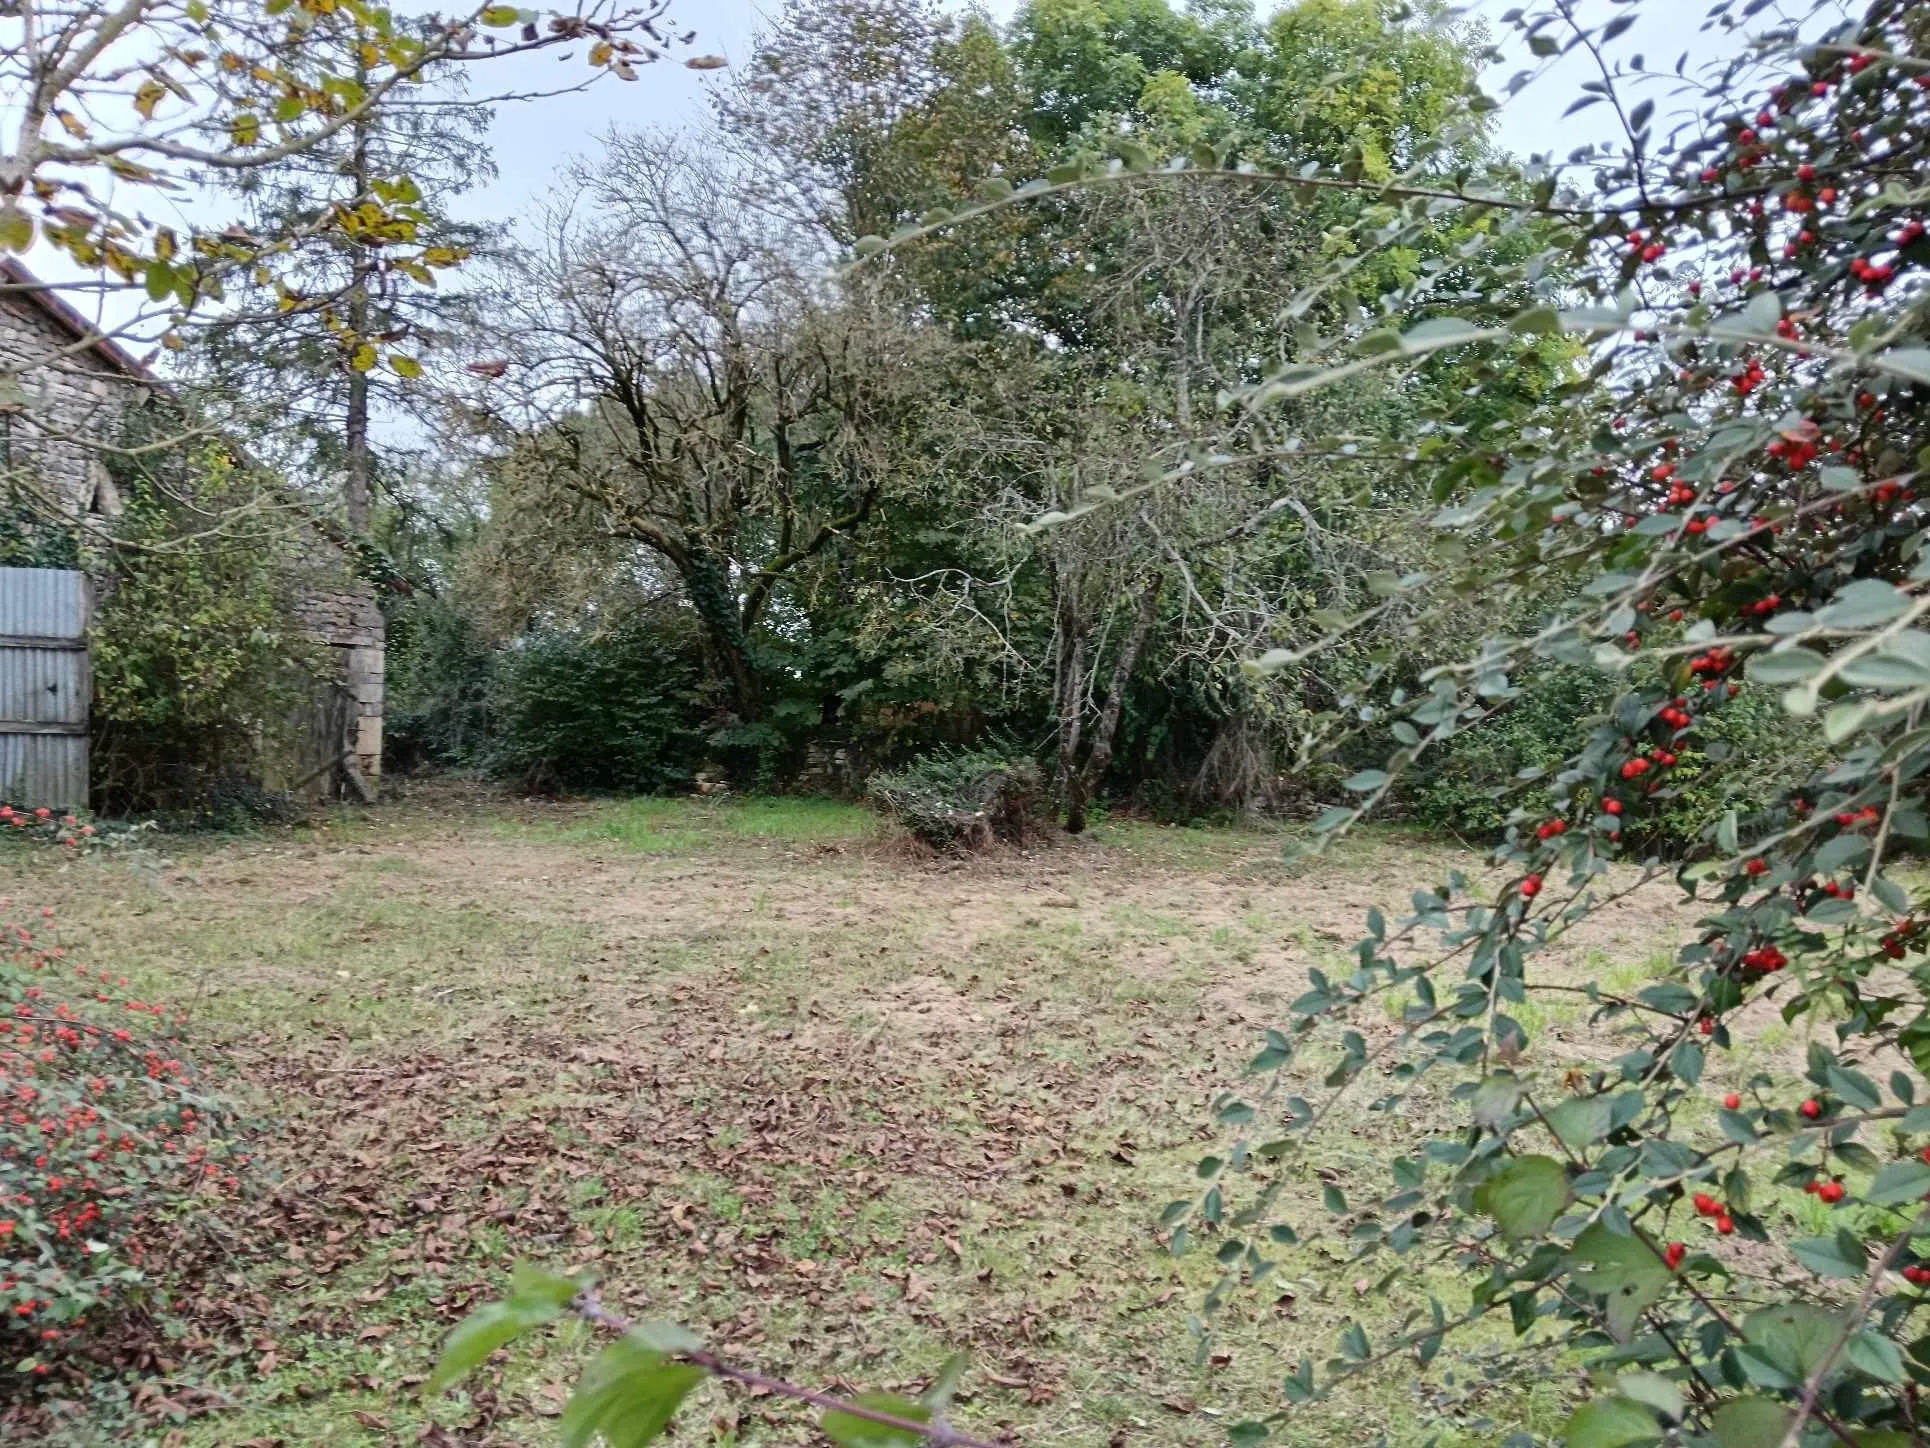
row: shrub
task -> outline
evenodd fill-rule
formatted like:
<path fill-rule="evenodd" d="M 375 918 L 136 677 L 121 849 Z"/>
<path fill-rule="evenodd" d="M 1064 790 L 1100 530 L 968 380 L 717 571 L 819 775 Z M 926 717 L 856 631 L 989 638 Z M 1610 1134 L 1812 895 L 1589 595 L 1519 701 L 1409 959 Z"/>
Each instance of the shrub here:
<path fill-rule="evenodd" d="M 164 810 L 191 814 L 214 807 L 236 778 L 258 779 L 266 759 L 293 747 L 294 719 L 318 670 L 314 645 L 293 622 L 293 524 L 272 512 L 256 517 L 261 485 L 212 447 L 191 457 L 176 449 L 139 457 L 141 466 L 120 475 L 127 507 L 114 526 L 115 544 L 104 561 L 99 606 L 89 637 L 95 688 L 91 724 L 95 803 L 108 812 Z M 240 543 L 226 530 L 246 527 L 249 536 Z M 224 529 L 209 530 L 208 517 L 224 518 Z"/>
<path fill-rule="evenodd" d="M 552 633 L 536 636 L 500 660 L 491 698 L 495 737 L 485 760 L 493 772 L 521 780 L 527 786 L 655 792 L 686 785 L 704 756 L 700 692 L 701 658 L 693 632 L 679 620 L 658 615 L 629 621 L 605 634 Z"/>
<path fill-rule="evenodd" d="M 498 654 L 472 615 L 443 597 L 423 596 L 394 609 L 388 618 L 387 701 L 384 736 L 386 768 L 403 771 L 427 764 L 469 766 L 484 763 L 493 740 L 493 694 Z"/>
<path fill-rule="evenodd" d="M 23 1373 L 45 1374 L 64 1361 L 84 1326 L 136 1294 L 161 1230 L 186 1209 L 235 1189 L 241 1159 L 230 1154 L 225 1106 L 206 1094 L 184 1056 L 181 1017 L 162 1004 L 132 997 L 125 978 L 67 960 L 61 947 L 46 944 L 0 900 L 0 1100 L 0 1184 L 0 1331 Z"/>
<path fill-rule="evenodd" d="M 1588 667 L 1555 665 L 1522 682 L 1521 695 L 1496 716 L 1465 730 L 1422 758 L 1406 781 L 1400 800 L 1413 818 L 1430 827 L 1488 840 L 1497 839 L 1516 810 L 1543 816 L 1554 807 L 1557 776 L 1580 735 L 1605 718 L 1627 682 Z M 1820 730 L 1807 722 L 1790 719 L 1767 690 L 1745 689 L 1726 709 L 1709 714 L 1692 747 L 1685 745 L 1652 814 L 1628 830 L 1628 839 L 1678 856 L 1695 850 L 1728 809 L 1748 817 L 1771 807 L 1783 780 L 1805 777 L 1828 757 Z"/>
<path fill-rule="evenodd" d="M 985 848 L 995 842 L 1020 843 L 1037 827 L 1043 803 L 1043 777 L 1036 762 L 998 749 L 931 753 L 899 771 L 875 775 L 867 783 L 867 794 L 876 807 L 921 842 L 940 850 L 967 851 Z"/>

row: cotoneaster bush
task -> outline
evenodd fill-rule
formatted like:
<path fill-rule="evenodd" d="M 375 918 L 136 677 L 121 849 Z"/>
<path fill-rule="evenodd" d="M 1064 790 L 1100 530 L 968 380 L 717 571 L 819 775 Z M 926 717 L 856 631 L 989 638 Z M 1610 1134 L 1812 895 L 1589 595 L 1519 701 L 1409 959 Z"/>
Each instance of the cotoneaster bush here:
<path fill-rule="evenodd" d="M 140 1297 L 157 1252 L 185 1212 L 219 1203 L 237 1188 L 245 1162 L 229 1145 L 230 1114 L 189 1062 L 180 1012 L 130 993 L 128 980 L 113 971 L 71 959 L 51 938 L 51 908 L 33 917 L 0 900 L 0 1185 L 0 1350 L 10 1367 L 31 1379 L 58 1371 L 103 1319 Z"/>

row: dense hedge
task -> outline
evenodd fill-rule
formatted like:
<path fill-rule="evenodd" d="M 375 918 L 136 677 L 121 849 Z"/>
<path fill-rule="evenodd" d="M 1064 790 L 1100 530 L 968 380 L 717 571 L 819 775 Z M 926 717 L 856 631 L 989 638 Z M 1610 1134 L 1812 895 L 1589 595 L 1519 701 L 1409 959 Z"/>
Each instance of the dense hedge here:
<path fill-rule="evenodd" d="M 686 786 L 703 760 L 708 742 L 700 649 L 693 631 L 675 615 L 647 614 L 600 632 L 537 632 L 500 651 L 490 647 L 462 615 L 431 600 L 408 613 L 397 633 L 391 677 L 390 757 L 402 766 L 430 763 L 476 769 L 532 788 L 649 793 Z"/>

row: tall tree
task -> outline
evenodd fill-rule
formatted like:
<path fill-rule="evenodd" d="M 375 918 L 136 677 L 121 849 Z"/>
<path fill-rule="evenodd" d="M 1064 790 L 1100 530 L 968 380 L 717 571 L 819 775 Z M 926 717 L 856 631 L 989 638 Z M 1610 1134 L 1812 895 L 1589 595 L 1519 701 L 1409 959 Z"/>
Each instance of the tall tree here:
<path fill-rule="evenodd" d="M 210 410 L 262 447 L 293 477 L 338 477 L 348 527 L 365 537 L 378 468 L 375 434 L 384 419 L 429 425 L 436 395 L 427 380 L 434 353 L 473 322 L 472 301 L 447 281 L 487 236 L 486 228 L 452 220 L 446 202 L 494 174 L 483 140 L 488 113 L 448 94 L 461 76 L 429 75 L 405 100 L 360 117 L 310 150 L 234 178 L 248 233 L 288 237 L 195 333 L 189 361 Z M 337 46 L 353 46 L 353 34 L 332 29 Z"/>
<path fill-rule="evenodd" d="M 786 226 L 747 206 L 741 177 L 716 150 L 697 141 L 638 132 L 612 137 L 606 157 L 571 174 L 574 201 L 549 216 L 543 246 L 519 257 L 500 315 L 520 434 L 502 465 L 506 485 L 551 498 L 555 508 L 650 551 L 678 581 L 704 629 L 711 656 L 739 721 L 755 721 L 765 710 L 755 639 L 770 626 L 795 572 L 867 523 L 892 477 L 892 436 L 915 423 L 919 399 L 932 383 L 936 336 L 911 329 L 860 291 L 827 286 Z"/>

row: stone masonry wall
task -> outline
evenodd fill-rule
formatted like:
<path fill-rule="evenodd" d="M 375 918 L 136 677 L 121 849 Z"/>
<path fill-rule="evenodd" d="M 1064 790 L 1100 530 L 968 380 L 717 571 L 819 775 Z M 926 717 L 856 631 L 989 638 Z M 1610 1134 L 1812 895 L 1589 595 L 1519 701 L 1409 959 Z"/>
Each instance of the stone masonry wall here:
<path fill-rule="evenodd" d="M 117 499 L 98 453 L 84 442 L 65 438 L 111 438 L 116 434 L 122 406 L 135 382 L 112 371 L 95 352 L 63 353 L 74 341 L 70 332 L 43 309 L 15 295 L 0 299 L 0 368 L 17 359 L 40 363 L 10 385 L 0 378 L 0 417 L 4 417 L 10 471 L 27 470 L 74 512 L 112 511 Z"/>

